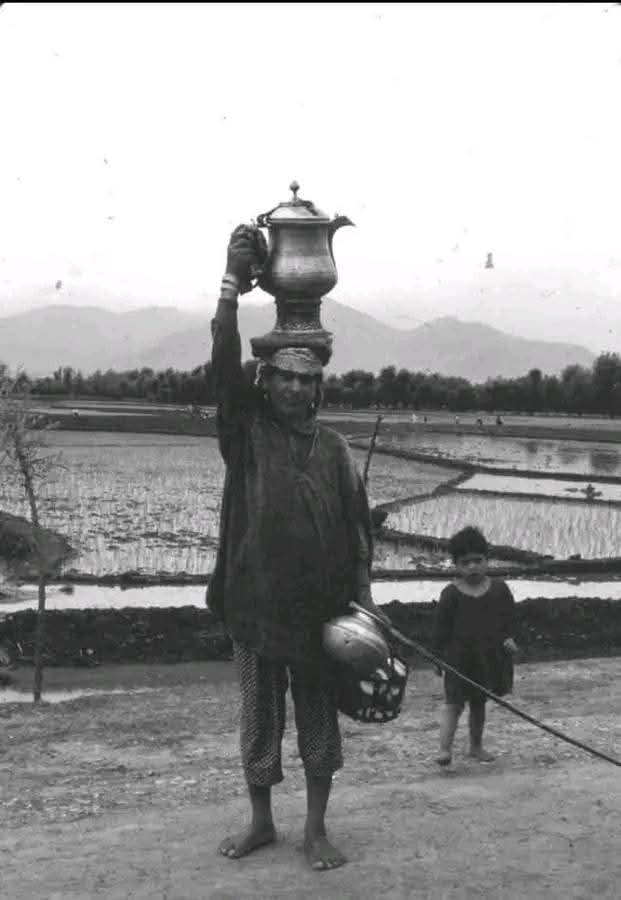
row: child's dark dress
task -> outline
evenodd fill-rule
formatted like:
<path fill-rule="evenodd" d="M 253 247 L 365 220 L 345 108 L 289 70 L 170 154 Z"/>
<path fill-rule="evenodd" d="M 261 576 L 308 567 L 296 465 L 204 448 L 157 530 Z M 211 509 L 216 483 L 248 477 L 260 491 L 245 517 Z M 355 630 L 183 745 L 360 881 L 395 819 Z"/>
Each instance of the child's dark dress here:
<path fill-rule="evenodd" d="M 513 636 L 515 603 L 513 596 L 505 582 L 499 579 L 490 579 L 490 587 L 483 596 L 475 597 L 465 594 L 453 583 L 445 587 L 441 593 L 435 622 L 433 644 L 435 652 L 450 665 L 483 687 L 500 696 L 511 692 L 513 685 L 513 664 L 511 654 L 503 648 L 503 641 Z M 480 704 L 485 702 L 486 696 L 451 673 L 447 671 L 444 682 L 446 703 L 463 706 L 466 701 Z"/>

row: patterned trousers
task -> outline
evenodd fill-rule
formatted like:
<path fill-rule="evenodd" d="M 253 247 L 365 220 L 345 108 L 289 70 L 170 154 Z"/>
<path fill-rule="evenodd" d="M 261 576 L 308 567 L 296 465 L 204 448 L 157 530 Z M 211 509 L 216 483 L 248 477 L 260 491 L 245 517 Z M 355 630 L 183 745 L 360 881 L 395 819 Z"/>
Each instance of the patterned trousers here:
<path fill-rule="evenodd" d="M 238 666 L 241 692 L 241 717 L 240 738 L 242 762 L 248 783 L 257 786 L 270 787 L 283 780 L 281 748 L 285 727 L 286 709 L 285 698 L 290 679 L 294 707 L 299 751 L 307 777 L 329 777 L 343 765 L 342 751 L 337 709 L 330 692 L 320 679 L 309 677 L 258 655 L 243 645 L 234 643 L 234 655 Z"/>

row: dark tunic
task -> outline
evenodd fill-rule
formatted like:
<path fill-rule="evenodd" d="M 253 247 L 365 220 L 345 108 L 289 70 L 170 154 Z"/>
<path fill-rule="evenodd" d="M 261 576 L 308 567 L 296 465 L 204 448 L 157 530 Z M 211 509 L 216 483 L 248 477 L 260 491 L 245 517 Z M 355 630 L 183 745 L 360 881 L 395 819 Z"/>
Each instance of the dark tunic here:
<path fill-rule="evenodd" d="M 369 509 L 365 489 L 346 441 L 336 432 L 311 420 L 301 433 L 285 426 L 271 414 L 260 390 L 248 383 L 242 368 L 235 302 L 220 301 L 212 326 L 213 342 L 212 359 L 218 404 L 217 423 L 219 444 L 226 468 L 216 566 L 207 591 L 207 604 L 223 621 L 232 638 L 265 657 L 298 666 L 323 664 L 322 626 L 325 621 L 347 610 L 348 604 L 357 597 L 357 584 L 368 579 L 372 552 Z"/>
<path fill-rule="evenodd" d="M 434 627 L 433 644 L 434 652 L 459 671 L 482 686 L 500 696 L 510 692 L 513 684 L 513 667 L 511 654 L 502 647 L 504 640 L 514 635 L 515 600 L 504 580 L 491 578 L 488 592 L 478 598 L 463 593 L 453 582 L 445 587 L 441 593 Z M 483 701 L 485 696 L 450 673 L 445 676 L 446 702 L 460 704 L 466 700 Z"/>

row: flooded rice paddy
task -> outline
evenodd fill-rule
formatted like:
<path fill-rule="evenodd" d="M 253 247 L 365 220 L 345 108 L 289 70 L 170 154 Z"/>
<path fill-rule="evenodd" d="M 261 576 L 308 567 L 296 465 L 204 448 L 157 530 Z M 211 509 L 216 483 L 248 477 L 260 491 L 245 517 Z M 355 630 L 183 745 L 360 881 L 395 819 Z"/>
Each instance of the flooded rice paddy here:
<path fill-rule="evenodd" d="M 565 559 L 578 553 L 587 560 L 621 555 L 621 508 L 594 504 L 578 504 L 574 502 L 550 499 L 541 501 L 526 498 L 478 497 L 472 494 L 460 495 L 457 491 L 448 495 L 404 506 L 390 513 L 385 523 L 387 527 L 407 532 L 446 538 L 467 525 L 474 525 L 482 529 L 490 543 L 514 547 Z"/>
<path fill-rule="evenodd" d="M 574 473 L 603 478 L 621 475 L 621 451 L 617 445 L 606 442 L 589 441 L 536 439 L 463 434 L 426 433 L 414 427 L 410 433 L 382 436 L 378 444 L 383 447 L 409 450 L 438 457 L 439 461 L 444 457 L 453 460 L 460 460 L 467 464 L 559 473 Z"/>
<path fill-rule="evenodd" d="M 224 469 L 215 438 L 61 431 L 50 435 L 50 451 L 59 452 L 62 466 L 41 490 L 41 514 L 43 524 L 64 534 L 78 553 L 70 568 L 96 575 L 130 571 L 202 574 L 212 570 L 215 562 Z M 373 505 L 430 492 L 456 473 L 434 465 L 415 464 L 395 457 L 384 456 L 373 461 L 368 490 Z M 19 482 L 3 479 L 0 509 L 28 517 L 28 509 Z M 363 469 L 367 453 L 353 450 L 358 466 Z"/>
<path fill-rule="evenodd" d="M 587 479 L 581 482 L 543 478 L 500 475 L 493 475 L 486 473 L 478 473 L 455 487 L 460 491 L 474 491 L 498 493 L 533 495 L 544 497 L 580 500 L 594 502 L 612 502 L 621 504 L 621 484 L 614 484 L 598 482 L 594 484 Z"/>
<path fill-rule="evenodd" d="M 621 453 L 616 444 L 422 432 L 414 428 L 405 434 L 386 426 L 380 442 L 437 456 L 438 464 L 398 458 L 384 453 L 372 456 L 368 492 L 372 506 L 420 497 L 391 511 L 385 523 L 389 528 L 432 537 L 447 537 L 468 523 L 482 527 L 489 541 L 563 558 L 579 554 L 585 559 L 621 555 L 621 485 L 606 484 L 596 479 L 621 474 Z M 62 465 L 41 490 L 42 523 L 64 534 L 77 551 L 67 569 L 98 576 L 129 571 L 200 575 L 214 570 L 224 469 L 215 439 L 209 437 L 60 431 L 49 434 L 50 452 L 59 453 Z M 477 474 L 440 496 L 431 496 L 434 491 L 459 476 L 459 469 L 443 467 L 442 458 L 495 467 L 516 468 L 516 475 Z M 411 551 L 378 539 L 373 563 L 379 568 L 408 568 L 415 565 Z M 0 508 L 11 513 L 29 515 L 19 483 L 0 475 Z M 521 468 L 558 475 L 547 480 L 519 472 Z M 353 452 L 360 470 L 364 468 L 367 452 L 356 448 Z M 562 480 L 566 472 L 584 472 L 584 481 Z M 592 495 L 587 494 L 590 477 L 594 478 Z"/>

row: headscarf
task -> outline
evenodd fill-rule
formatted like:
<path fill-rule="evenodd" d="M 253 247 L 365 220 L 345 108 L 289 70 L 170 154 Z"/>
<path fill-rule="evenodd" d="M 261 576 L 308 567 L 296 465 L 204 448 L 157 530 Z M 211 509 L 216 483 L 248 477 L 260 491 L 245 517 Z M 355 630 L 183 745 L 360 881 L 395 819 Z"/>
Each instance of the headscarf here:
<path fill-rule="evenodd" d="M 321 375 L 323 370 L 322 362 L 317 355 L 312 349 L 305 347 L 285 347 L 278 350 L 265 362 L 269 365 L 280 370 L 294 372 L 304 375 Z"/>

